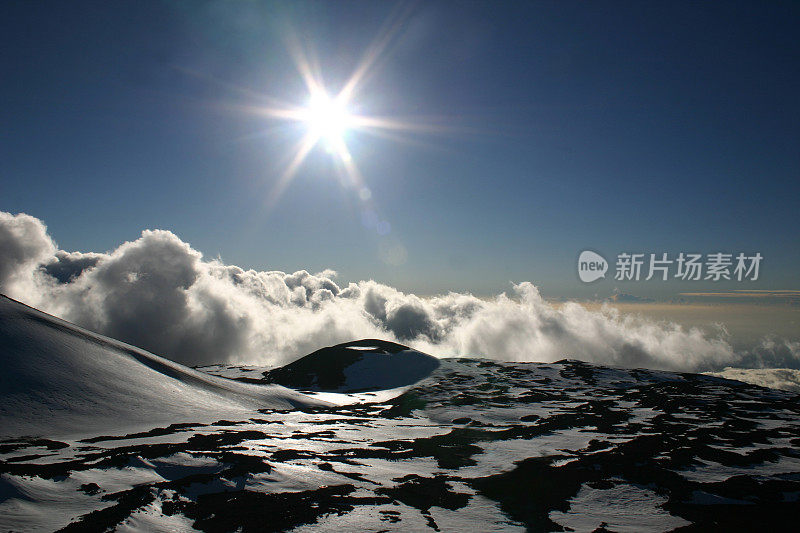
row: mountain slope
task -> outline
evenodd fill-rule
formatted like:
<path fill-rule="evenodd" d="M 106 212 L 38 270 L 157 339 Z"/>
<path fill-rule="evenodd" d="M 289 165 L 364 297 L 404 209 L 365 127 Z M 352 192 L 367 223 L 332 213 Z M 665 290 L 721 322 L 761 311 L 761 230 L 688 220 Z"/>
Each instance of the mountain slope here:
<path fill-rule="evenodd" d="M 371 403 L 326 404 L 281 387 L 238 382 L 198 372 L 44 315 L 10 300 L 0 301 L 0 350 L 2 354 L 2 428 L 33 429 L 40 438 L 0 439 L 0 531 L 356 531 L 794 531 L 800 506 L 800 396 L 712 376 L 596 366 L 571 359 L 548 364 L 459 359 L 435 360 L 436 368 L 399 396 L 387 400 L 367 391 Z M 386 361 L 435 363 L 396 344 L 367 340 L 324 349 L 291 365 L 292 372 L 267 373 L 302 387 L 326 390 L 385 384 L 397 365 L 383 366 Z M 135 418 L 142 430 L 119 434 L 127 416 Z M 81 440 L 59 437 L 65 431 L 81 432 Z M 219 368 L 216 372 L 233 376 L 237 368 Z M 349 395 L 318 391 L 317 397 Z M 241 378 L 258 371 L 239 368 Z M 380 370 L 370 381 L 367 367 Z"/>
<path fill-rule="evenodd" d="M 0 436 L 39 435 L 66 435 L 125 430 L 168 422 L 216 420 L 262 408 L 288 408 L 325 404 L 278 385 L 253 385 L 208 375 L 118 341 L 93 333 L 24 305 L 4 296 L 0 297 Z"/>

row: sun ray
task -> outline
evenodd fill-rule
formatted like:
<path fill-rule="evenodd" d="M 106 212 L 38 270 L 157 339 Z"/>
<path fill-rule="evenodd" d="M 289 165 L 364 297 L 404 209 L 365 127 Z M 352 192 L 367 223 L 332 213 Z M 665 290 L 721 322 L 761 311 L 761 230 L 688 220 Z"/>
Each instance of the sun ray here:
<path fill-rule="evenodd" d="M 390 15 L 383 27 L 376 38 L 368 48 L 358 65 L 338 95 L 345 101 L 352 99 L 357 87 L 367 76 L 374 67 L 380 57 L 382 56 L 410 16 L 413 8 L 410 3 L 397 9 L 395 14 Z"/>
<path fill-rule="evenodd" d="M 290 163 L 281 175 L 269 195 L 267 201 L 267 208 L 270 209 L 274 207 L 285 189 L 293 179 L 298 169 L 318 140 L 314 135 L 309 132 L 302 139 Z"/>
<path fill-rule="evenodd" d="M 389 117 L 358 115 L 352 115 L 350 118 L 354 128 L 366 131 L 378 129 L 383 130 L 391 130 L 424 133 L 470 133 L 469 129 L 456 127 L 451 125 L 446 125 L 441 123 L 442 119 L 438 122 L 430 120 L 435 117 L 427 117 L 427 120 L 415 120 L 407 118 L 403 119 L 393 117 Z"/>
<path fill-rule="evenodd" d="M 424 120 L 351 113 L 351 105 L 364 83 L 374 72 L 379 62 L 396 39 L 412 13 L 413 7 L 407 3 L 395 9 L 359 60 L 355 68 L 338 92 L 331 92 L 324 82 L 317 56 L 307 42 L 302 41 L 296 32 L 287 33 L 285 41 L 288 52 L 307 91 L 307 101 L 305 105 L 285 105 L 272 100 L 268 106 L 239 106 L 239 110 L 278 120 L 296 122 L 305 125 L 306 132 L 293 152 L 288 166 L 282 173 L 269 194 L 268 203 L 270 207 L 275 205 L 315 146 L 322 145 L 342 167 L 352 186 L 363 187 L 363 180 L 346 141 L 349 132 L 361 132 L 403 142 L 415 143 L 399 134 L 404 133 L 442 134 L 458 132 L 458 128 L 436 122 L 435 117 Z"/>
<path fill-rule="evenodd" d="M 306 50 L 294 32 L 287 35 L 287 49 L 309 93 L 314 94 L 324 91 L 321 72 L 317 61 L 312 59 L 315 55 L 310 50 Z M 313 66 L 317 66 L 316 70 Z"/>

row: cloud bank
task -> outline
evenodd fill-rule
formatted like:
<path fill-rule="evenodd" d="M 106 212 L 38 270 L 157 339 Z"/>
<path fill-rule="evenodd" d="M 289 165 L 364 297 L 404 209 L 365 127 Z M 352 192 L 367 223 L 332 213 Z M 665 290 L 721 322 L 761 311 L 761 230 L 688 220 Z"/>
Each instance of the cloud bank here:
<path fill-rule="evenodd" d="M 221 363 L 282 364 L 324 346 L 361 338 L 376 337 L 403 343 L 438 356 L 473 356 L 509 360 L 550 362 L 565 358 L 576 358 L 595 363 L 688 371 L 717 370 L 730 366 L 777 366 L 800 368 L 800 345 L 773 340 L 747 353 L 735 353 L 723 329 L 712 337 L 696 329 L 619 313 L 609 306 L 594 311 L 574 302 L 553 307 L 529 281 L 513 285 L 511 291 L 486 300 L 463 292 L 424 298 L 369 280 L 340 286 L 333 271 L 315 273 L 244 270 L 204 256 L 170 231 L 146 229 L 139 238 L 106 253 L 59 251 L 41 220 L 26 214 L 0 213 L 0 292 L 87 328 L 190 365 Z"/>
<path fill-rule="evenodd" d="M 800 393 L 800 370 L 785 368 L 759 368 L 755 369 L 735 368 L 728 367 L 719 372 L 708 372 L 705 374 L 744 382 L 765 387 L 786 390 L 791 392 Z"/>

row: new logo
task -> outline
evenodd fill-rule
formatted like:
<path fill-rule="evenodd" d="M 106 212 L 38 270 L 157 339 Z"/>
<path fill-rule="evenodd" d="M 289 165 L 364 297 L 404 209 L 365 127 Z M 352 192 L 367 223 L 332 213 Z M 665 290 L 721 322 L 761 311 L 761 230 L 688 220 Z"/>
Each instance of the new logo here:
<path fill-rule="evenodd" d="M 608 263 L 602 256 L 592 251 L 588 250 L 581 252 L 578 261 L 578 274 L 581 281 L 588 283 L 604 277 L 608 269 Z"/>

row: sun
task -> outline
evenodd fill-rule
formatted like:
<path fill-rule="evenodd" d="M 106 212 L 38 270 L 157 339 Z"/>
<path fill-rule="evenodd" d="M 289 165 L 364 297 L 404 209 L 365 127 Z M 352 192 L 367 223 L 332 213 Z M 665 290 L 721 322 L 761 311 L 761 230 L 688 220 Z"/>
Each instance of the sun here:
<path fill-rule="evenodd" d="M 303 113 L 303 120 L 307 125 L 310 133 L 317 142 L 322 142 L 330 150 L 340 153 L 344 147 L 345 135 L 352 125 L 352 118 L 341 98 L 334 98 L 322 90 L 311 95 L 308 104 Z"/>
<path fill-rule="evenodd" d="M 359 170 L 348 146 L 351 132 L 354 137 L 366 134 L 384 137 L 392 141 L 409 142 L 403 135 L 418 132 L 429 134 L 433 132 L 446 132 L 446 128 L 398 117 L 364 114 L 363 106 L 356 105 L 363 85 L 371 76 L 371 72 L 411 13 L 404 9 L 392 16 L 375 40 L 368 48 L 352 73 L 337 91 L 331 91 L 323 82 L 321 70 L 310 43 L 301 41 L 294 33 L 287 34 L 287 49 L 307 90 L 305 103 L 299 105 L 261 94 L 267 105 L 242 106 L 245 111 L 274 119 L 299 123 L 304 131 L 298 140 L 285 167 L 269 195 L 268 205 L 274 206 L 303 163 L 316 146 L 322 146 L 332 156 L 336 169 L 356 191 L 365 190 Z"/>

